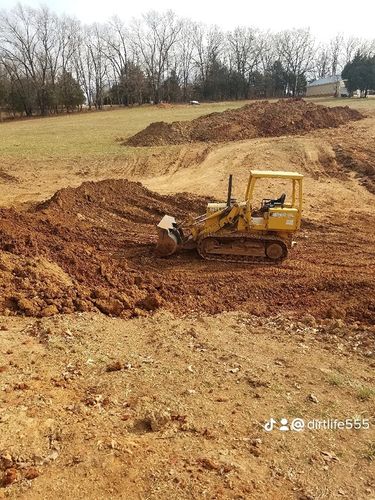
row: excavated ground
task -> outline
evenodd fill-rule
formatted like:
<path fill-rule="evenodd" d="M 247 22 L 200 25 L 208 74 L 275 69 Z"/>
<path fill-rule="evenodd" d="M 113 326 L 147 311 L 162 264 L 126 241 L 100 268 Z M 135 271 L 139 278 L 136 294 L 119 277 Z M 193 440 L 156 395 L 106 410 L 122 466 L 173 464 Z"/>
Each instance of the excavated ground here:
<path fill-rule="evenodd" d="M 201 143 L 147 150 L 121 147 L 125 154 L 96 156 L 86 154 L 34 157 L 15 139 L 14 154 L 0 156 L 1 207 L 0 214 L 0 498 L 35 500 L 50 498 L 126 498 L 299 499 L 375 499 L 374 384 L 374 275 L 374 189 L 375 120 L 370 116 L 358 122 L 305 134 L 216 145 Z M 225 193 L 228 173 L 234 173 L 234 195 L 242 198 L 250 168 L 297 170 L 305 174 L 303 226 L 291 258 L 280 267 L 252 267 L 203 261 L 192 251 L 161 260 L 154 254 L 155 224 L 165 212 L 182 219 L 186 213 L 202 213 L 210 195 L 220 198 Z M 300 432 L 280 432 L 281 418 L 321 421 L 367 420 L 369 428 L 308 429 Z M 187 194 L 164 196 L 146 190 L 140 183 L 103 179 L 130 177 L 161 193 L 196 192 L 200 197 Z M 66 145 L 69 141 L 54 118 L 53 133 Z M 274 431 L 266 433 L 262 425 L 271 418 L 278 420 Z M 281 194 L 279 183 L 267 187 L 271 196 Z M 360 100 L 354 102 L 369 115 L 374 112 Z M 94 128 L 98 117 L 95 113 L 88 123 Z"/>
<path fill-rule="evenodd" d="M 251 266 L 202 261 L 195 251 L 186 251 L 166 259 L 158 258 L 154 251 L 156 236 L 155 225 L 166 212 L 181 220 L 187 213 L 202 213 L 208 199 L 185 194 L 163 196 L 149 191 L 140 184 L 121 180 L 107 180 L 99 182 L 88 182 L 75 189 L 71 188 L 60 190 L 48 201 L 27 212 L 5 209 L 0 210 L 0 314 L 10 315 L 19 314 L 42 317 L 60 313 L 99 310 L 110 315 L 125 317 L 137 316 L 162 308 L 181 314 L 193 311 L 216 313 L 228 310 L 240 310 L 259 315 L 275 314 L 280 311 L 297 315 L 308 312 L 318 318 L 343 318 L 370 324 L 374 318 L 375 308 L 373 247 L 375 242 L 373 227 L 375 219 L 353 211 L 347 223 L 326 225 L 306 220 L 290 259 L 281 266 Z"/>
<path fill-rule="evenodd" d="M 292 99 L 275 102 L 261 101 L 246 105 L 238 109 L 230 110 L 218 113 L 213 113 L 199 117 L 191 121 L 177 121 L 172 123 L 160 122 L 152 123 L 146 128 L 127 140 L 124 144 L 132 146 L 159 146 L 171 144 L 181 144 L 191 142 L 225 142 L 262 137 L 275 137 L 288 134 L 301 134 L 316 129 L 337 127 L 352 120 L 358 120 L 364 117 L 359 111 L 347 107 L 328 107 L 319 105 L 299 99 Z"/>

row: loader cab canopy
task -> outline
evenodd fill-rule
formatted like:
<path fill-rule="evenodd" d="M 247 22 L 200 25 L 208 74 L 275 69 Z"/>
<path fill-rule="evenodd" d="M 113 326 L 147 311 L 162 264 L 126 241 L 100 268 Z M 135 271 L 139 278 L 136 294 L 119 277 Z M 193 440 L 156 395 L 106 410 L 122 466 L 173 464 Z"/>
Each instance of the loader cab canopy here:
<path fill-rule="evenodd" d="M 297 180 L 298 179 L 302 179 L 303 175 L 299 173 L 295 172 L 276 171 L 264 170 L 251 170 L 250 172 L 250 176 L 256 178 L 272 178 L 293 179 Z"/>
<path fill-rule="evenodd" d="M 264 170 L 250 170 L 250 175 L 246 193 L 246 201 L 248 205 L 248 210 L 251 211 L 254 200 L 254 193 L 255 187 L 261 179 L 270 180 L 280 180 L 282 185 L 285 187 L 289 184 L 291 189 L 290 196 L 287 203 L 285 203 L 286 194 L 280 195 L 280 191 L 273 194 L 280 197 L 272 196 L 272 199 L 263 199 L 262 204 L 260 208 L 264 211 L 277 205 L 283 207 L 296 208 L 300 213 L 302 210 L 302 184 L 303 174 L 296 172 Z"/>

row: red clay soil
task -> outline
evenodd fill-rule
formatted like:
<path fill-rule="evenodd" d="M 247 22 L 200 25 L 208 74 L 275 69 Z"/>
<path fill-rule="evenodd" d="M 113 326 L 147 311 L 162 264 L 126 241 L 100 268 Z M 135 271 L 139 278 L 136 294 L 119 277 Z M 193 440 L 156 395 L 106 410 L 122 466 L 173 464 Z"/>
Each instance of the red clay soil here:
<path fill-rule="evenodd" d="M 344 144 L 334 145 L 335 157 L 340 169 L 343 171 L 355 172 L 355 176 L 366 189 L 373 194 L 375 194 L 375 173 L 374 150 L 374 142 L 366 137 L 354 142 L 351 136 Z"/>
<path fill-rule="evenodd" d="M 157 146 L 195 142 L 227 142 L 253 138 L 305 133 L 315 129 L 337 127 L 351 120 L 358 120 L 364 117 L 359 111 L 346 107 L 326 107 L 299 99 L 288 99 L 275 102 L 262 101 L 249 104 L 237 109 L 214 113 L 202 116 L 190 121 L 183 121 L 170 123 L 162 122 L 151 123 L 148 127 L 128 139 L 124 144 L 132 146 Z"/>
<path fill-rule="evenodd" d="M 194 311 L 217 313 L 227 310 L 241 310 L 263 315 L 272 315 L 281 312 L 299 315 L 308 312 L 319 318 L 331 317 L 370 323 L 374 321 L 375 304 L 374 261 L 370 249 L 374 247 L 373 220 L 360 221 L 360 216 L 353 214 L 350 224 L 319 226 L 308 220 L 299 236 L 299 244 L 289 260 L 280 266 L 251 266 L 202 261 L 195 251 L 186 251 L 166 259 L 158 258 L 153 251 L 156 238 L 155 225 L 165 213 L 173 214 L 180 220 L 187 213 L 203 212 L 207 199 L 185 194 L 162 196 L 147 190 L 141 184 L 120 180 L 106 180 L 97 183 L 88 182 L 75 189 L 70 188 L 59 191 L 47 202 L 28 212 L 18 212 L 13 209 L 0 209 L 0 314 L 13 315 L 45 316 L 76 311 L 101 311 L 106 314 L 125 317 L 138 316 L 162 307 L 180 314 Z M 359 235 L 357 227 L 364 228 Z"/>

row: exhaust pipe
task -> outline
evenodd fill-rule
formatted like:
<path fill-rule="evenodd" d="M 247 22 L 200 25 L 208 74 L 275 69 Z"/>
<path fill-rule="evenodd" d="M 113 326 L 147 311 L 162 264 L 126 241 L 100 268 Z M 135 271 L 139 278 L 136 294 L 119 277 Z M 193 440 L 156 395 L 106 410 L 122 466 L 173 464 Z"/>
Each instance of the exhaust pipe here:
<path fill-rule="evenodd" d="M 227 202 L 227 206 L 230 207 L 232 203 L 232 176 L 233 178 L 232 174 L 229 175 L 228 186 Z"/>

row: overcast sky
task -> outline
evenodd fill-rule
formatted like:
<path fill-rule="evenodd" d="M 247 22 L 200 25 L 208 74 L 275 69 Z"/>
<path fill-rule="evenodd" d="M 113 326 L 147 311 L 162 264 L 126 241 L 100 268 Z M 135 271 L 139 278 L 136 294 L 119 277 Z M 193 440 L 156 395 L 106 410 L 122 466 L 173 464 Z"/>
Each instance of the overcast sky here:
<path fill-rule="evenodd" d="M 65 13 L 77 17 L 85 23 L 101 22 L 116 14 L 126 21 L 150 10 L 163 10 L 171 9 L 181 16 L 188 17 L 194 20 L 210 24 L 216 24 L 222 28 L 229 29 L 239 25 L 253 26 L 265 30 L 269 29 L 275 31 L 294 27 L 303 28 L 310 26 L 313 34 L 323 41 L 327 40 L 339 32 L 365 38 L 375 39 L 375 0 L 364 0 L 356 2 L 325 0 L 291 0 L 287 1 L 273 0 L 264 1 L 254 0 L 187 0 L 180 2 L 169 0 L 132 0 L 128 2 L 121 0 L 41 0 L 28 0 L 20 3 L 32 6 L 47 5 L 53 10 L 59 13 Z M 0 0 L 0 8 L 12 8 L 17 2 L 13 0 Z"/>

